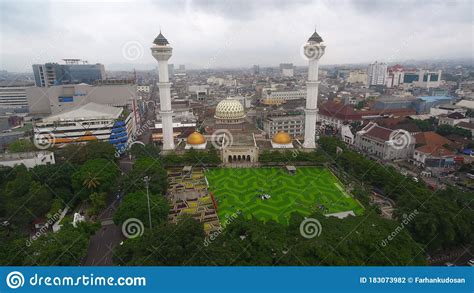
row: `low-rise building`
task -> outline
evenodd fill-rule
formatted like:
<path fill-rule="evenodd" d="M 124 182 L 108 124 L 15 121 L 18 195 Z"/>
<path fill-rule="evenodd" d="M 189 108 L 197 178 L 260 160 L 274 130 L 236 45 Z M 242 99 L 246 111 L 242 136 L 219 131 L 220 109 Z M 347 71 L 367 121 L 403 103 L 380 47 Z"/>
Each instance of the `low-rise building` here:
<path fill-rule="evenodd" d="M 55 164 L 55 157 L 53 152 L 49 151 L 40 151 L 36 152 L 28 152 L 12 153 L 8 153 L 0 154 L 0 166 L 13 167 L 19 165 L 24 165 L 29 169 L 39 165 L 44 165 Z"/>
<path fill-rule="evenodd" d="M 446 125 L 455 126 L 462 122 L 468 123 L 470 122 L 470 118 L 468 117 L 466 117 L 462 114 L 458 112 L 453 112 L 453 113 L 446 115 L 447 114 L 439 115 L 438 118 L 438 124 L 441 125 Z"/>
<path fill-rule="evenodd" d="M 126 111 L 120 107 L 115 107 L 93 103 L 89 103 L 77 108 L 47 117 L 34 124 L 34 134 L 35 144 L 39 145 L 54 146 L 59 146 L 70 143 L 78 143 L 92 141 L 106 141 L 112 144 L 119 150 L 125 148 L 136 130 L 136 125 L 134 113 Z"/>
<path fill-rule="evenodd" d="M 278 116 L 270 116 L 265 119 L 263 124 L 265 133 L 267 134 L 269 138 L 272 137 L 279 132 L 284 132 L 288 133 L 291 137 L 302 137 L 304 134 L 304 126 L 305 120 L 304 115 L 280 115 Z"/>
<path fill-rule="evenodd" d="M 276 105 L 284 103 L 287 101 L 292 100 L 305 99 L 307 94 L 305 90 L 298 90 L 296 89 L 292 90 L 288 89 L 266 88 L 262 88 L 262 96 L 261 103 L 267 105 Z"/>
<path fill-rule="evenodd" d="M 415 140 L 413 136 L 406 131 L 398 130 L 394 130 L 379 126 L 377 123 L 370 122 L 361 130 L 356 133 L 355 146 L 360 150 L 368 155 L 372 155 L 380 159 L 384 160 L 405 159 L 410 158 L 413 154 L 415 146 Z"/>

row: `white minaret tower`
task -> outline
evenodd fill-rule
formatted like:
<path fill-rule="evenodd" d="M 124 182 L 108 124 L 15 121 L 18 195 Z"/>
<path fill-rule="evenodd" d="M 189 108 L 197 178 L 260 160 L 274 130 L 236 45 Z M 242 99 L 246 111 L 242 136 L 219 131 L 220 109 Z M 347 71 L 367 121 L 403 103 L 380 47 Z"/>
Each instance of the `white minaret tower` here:
<path fill-rule="evenodd" d="M 175 148 L 173 136 L 173 129 L 172 118 L 173 112 L 171 106 L 171 96 L 170 92 L 171 84 L 169 81 L 168 70 L 168 61 L 172 55 L 172 49 L 167 40 L 160 31 L 159 35 L 155 39 L 151 48 L 152 55 L 158 62 L 158 68 L 159 82 L 158 82 L 160 101 L 160 113 L 162 121 L 163 146 L 163 150 L 172 150 Z"/>
<path fill-rule="evenodd" d="M 315 148 L 316 146 L 315 142 L 316 124 L 318 108 L 317 104 L 319 83 L 318 78 L 319 65 L 318 64 L 319 59 L 324 55 L 325 50 L 325 46 L 322 39 L 315 30 L 315 32 L 308 40 L 304 47 L 304 54 L 309 61 L 308 72 L 308 79 L 306 83 L 307 88 L 307 92 L 305 114 L 305 133 L 303 147 L 309 149 Z"/>

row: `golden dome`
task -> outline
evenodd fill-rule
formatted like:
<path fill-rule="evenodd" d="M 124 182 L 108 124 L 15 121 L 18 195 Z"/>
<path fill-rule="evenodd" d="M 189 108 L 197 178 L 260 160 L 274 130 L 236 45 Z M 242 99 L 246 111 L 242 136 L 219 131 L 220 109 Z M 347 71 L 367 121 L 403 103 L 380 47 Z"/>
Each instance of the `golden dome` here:
<path fill-rule="evenodd" d="M 205 143 L 206 141 L 205 137 L 201 134 L 198 132 L 196 131 L 192 133 L 187 137 L 187 144 L 192 145 L 200 145 Z"/>
<path fill-rule="evenodd" d="M 280 144 L 289 144 L 293 141 L 292 140 L 289 134 L 285 132 L 281 131 L 274 135 L 272 139 L 273 143 Z"/>

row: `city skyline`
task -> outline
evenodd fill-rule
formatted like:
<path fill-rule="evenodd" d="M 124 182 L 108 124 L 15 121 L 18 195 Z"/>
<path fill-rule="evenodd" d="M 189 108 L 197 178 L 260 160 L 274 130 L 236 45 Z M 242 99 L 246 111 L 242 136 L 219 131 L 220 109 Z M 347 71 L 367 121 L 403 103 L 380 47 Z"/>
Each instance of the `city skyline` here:
<path fill-rule="evenodd" d="M 158 2 L 140 1 L 136 4 L 127 1 L 110 5 L 87 2 L 77 3 L 51 3 L 3 1 L 1 5 L 1 15 L 2 45 L 0 57 L 0 69 L 16 72 L 29 72 L 33 63 L 58 62 L 64 58 L 80 58 L 91 63 L 103 63 L 108 70 L 131 69 L 153 69 L 156 65 L 149 53 L 154 38 L 161 29 L 175 50 L 170 63 L 183 64 L 192 69 L 249 67 L 254 64 L 272 66 L 286 62 L 301 66 L 306 62 L 301 51 L 308 35 L 314 31 L 315 25 L 330 50 L 321 65 L 370 63 L 376 60 L 386 62 L 420 59 L 445 59 L 472 58 L 472 38 L 461 37 L 473 35 L 469 1 L 441 2 L 401 2 L 396 5 L 367 1 L 329 3 L 320 1 L 266 2 L 235 1 L 222 3 L 218 1 L 194 1 Z M 68 21 L 72 15 L 78 19 L 74 22 Z M 452 40 L 456 40 L 456 46 L 452 46 Z"/>

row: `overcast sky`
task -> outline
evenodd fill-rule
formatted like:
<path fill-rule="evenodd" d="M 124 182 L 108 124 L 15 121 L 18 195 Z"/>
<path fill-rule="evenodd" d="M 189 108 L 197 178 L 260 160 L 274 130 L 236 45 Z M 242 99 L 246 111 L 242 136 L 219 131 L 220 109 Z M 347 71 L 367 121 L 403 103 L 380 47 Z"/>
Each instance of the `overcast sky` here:
<path fill-rule="evenodd" d="M 62 58 L 79 58 L 94 63 L 104 63 L 108 69 L 153 67 L 156 63 L 150 53 L 150 47 L 160 28 L 174 49 L 170 63 L 185 64 L 189 68 L 248 67 L 254 64 L 276 66 L 280 63 L 291 62 L 297 65 L 306 64 L 300 52 L 302 46 L 316 27 L 326 44 L 326 53 L 321 60 L 321 64 L 367 63 L 377 60 L 389 62 L 417 59 L 473 58 L 474 20 L 474 0 L 460 1 L 445 0 L 437 1 L 344 1 L 340 0 L 330 1 L 251 0 L 247 1 L 187 1 L 183 0 L 165 1 L 50 1 L 0 0 L 1 49 L 0 56 L 0 69 L 11 71 L 31 71 L 31 63 L 59 62 Z"/>

